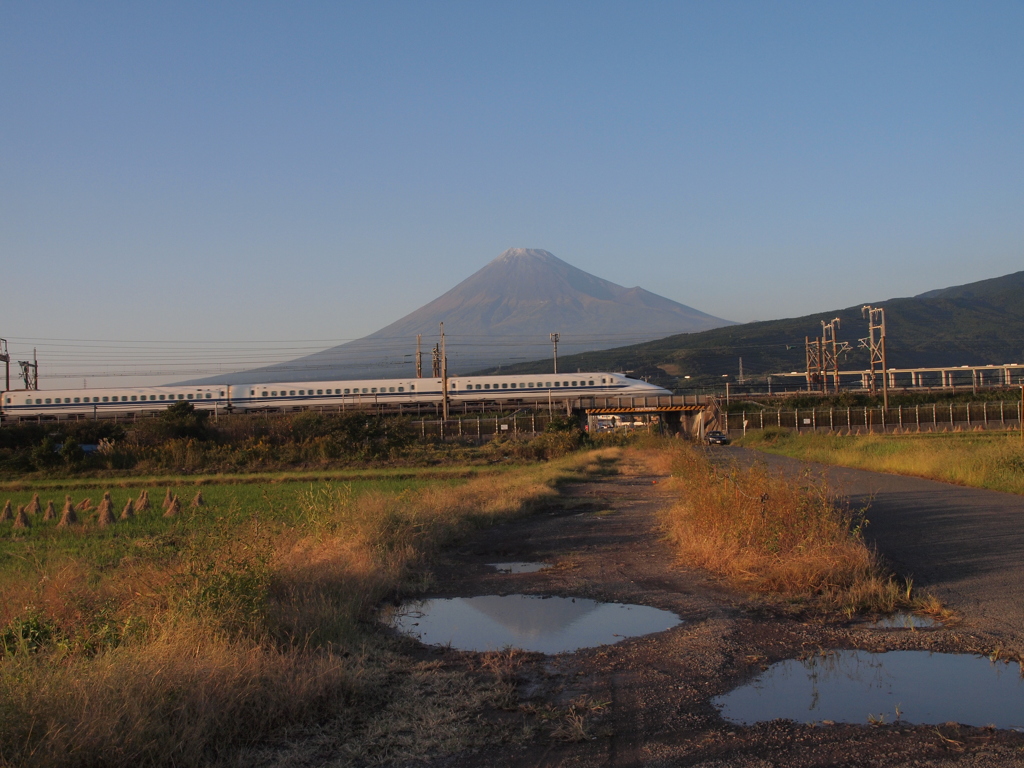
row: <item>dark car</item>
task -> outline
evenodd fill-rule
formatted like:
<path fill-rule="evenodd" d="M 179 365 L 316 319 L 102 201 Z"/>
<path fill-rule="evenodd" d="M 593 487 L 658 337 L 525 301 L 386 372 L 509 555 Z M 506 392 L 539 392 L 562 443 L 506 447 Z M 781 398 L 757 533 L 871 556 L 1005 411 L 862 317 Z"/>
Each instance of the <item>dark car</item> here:
<path fill-rule="evenodd" d="M 715 430 L 717 431 L 710 431 L 706 433 L 705 438 L 706 442 L 711 445 L 728 445 L 730 441 L 729 437 L 724 432 Z"/>

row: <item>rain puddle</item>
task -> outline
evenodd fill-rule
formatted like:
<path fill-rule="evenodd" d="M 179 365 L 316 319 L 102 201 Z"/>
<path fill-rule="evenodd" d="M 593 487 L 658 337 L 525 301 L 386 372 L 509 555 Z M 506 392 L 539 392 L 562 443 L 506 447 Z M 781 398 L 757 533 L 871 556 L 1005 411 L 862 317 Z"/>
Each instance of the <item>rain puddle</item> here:
<path fill-rule="evenodd" d="M 491 563 L 487 564 L 498 572 L 510 574 L 532 573 L 552 567 L 547 563 L 525 562 L 506 562 L 504 563 Z"/>
<path fill-rule="evenodd" d="M 598 602 L 586 599 L 524 595 L 509 595 L 429 600 L 408 604 L 392 618 L 390 625 L 426 644 L 447 645 L 460 650 L 490 651 L 512 646 L 526 651 L 554 654 L 574 651 L 583 648 L 615 643 L 623 639 L 663 631 L 679 624 L 681 620 L 675 614 L 646 606 Z"/>
<path fill-rule="evenodd" d="M 929 629 L 942 627 L 942 623 L 930 617 L 928 617 L 909 613 L 899 612 L 889 616 L 883 617 L 866 625 L 874 629 Z"/>
<path fill-rule="evenodd" d="M 856 723 L 899 721 L 912 724 L 940 724 L 953 721 L 966 725 L 1017 729 L 1024 725 L 1024 684 L 1019 663 L 994 663 L 983 657 L 915 651 L 893 651 L 880 654 L 848 650 L 805 660 L 789 660 L 775 663 L 750 683 L 712 700 L 725 719 L 743 726 L 779 718 L 802 722 L 830 721 Z"/>

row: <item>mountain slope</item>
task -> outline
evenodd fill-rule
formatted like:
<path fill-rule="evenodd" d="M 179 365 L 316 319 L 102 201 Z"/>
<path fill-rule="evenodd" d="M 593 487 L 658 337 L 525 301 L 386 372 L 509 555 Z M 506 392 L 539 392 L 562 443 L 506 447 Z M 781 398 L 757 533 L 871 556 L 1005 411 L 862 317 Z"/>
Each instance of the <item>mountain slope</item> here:
<path fill-rule="evenodd" d="M 607 348 L 684 332 L 696 332 L 731 323 L 637 287 L 627 288 L 587 273 L 542 250 L 509 249 L 470 277 L 428 304 L 367 337 L 280 365 L 203 380 L 205 384 L 224 381 L 241 383 L 271 380 L 291 381 L 365 376 L 394 377 L 415 375 L 413 351 L 417 334 L 424 335 L 424 374 L 431 374 L 430 349 L 437 340 L 439 323 L 444 322 L 450 373 L 465 373 L 480 367 L 532 359 L 550 351 L 549 333 L 560 333 L 559 354 Z"/>
<path fill-rule="evenodd" d="M 867 327 L 859 305 L 802 317 L 729 326 L 699 333 L 677 335 L 650 342 L 561 358 L 560 365 L 566 370 L 628 370 L 668 387 L 679 386 L 681 377 L 690 376 L 688 384 L 721 382 L 723 373 L 735 381 L 741 356 L 746 377 L 761 377 L 769 373 L 805 369 L 804 338 L 821 335 L 821 321 L 841 318 L 839 339 L 849 342 L 852 348 L 840 364 L 847 369 L 867 368 L 867 352 L 856 345 L 859 338 L 867 336 Z M 1024 272 L 872 304 L 885 308 L 887 331 L 887 356 L 890 367 L 977 365 L 1024 361 Z M 549 370 L 549 361 L 541 359 L 528 364 L 513 366 L 508 372 L 536 372 Z"/>

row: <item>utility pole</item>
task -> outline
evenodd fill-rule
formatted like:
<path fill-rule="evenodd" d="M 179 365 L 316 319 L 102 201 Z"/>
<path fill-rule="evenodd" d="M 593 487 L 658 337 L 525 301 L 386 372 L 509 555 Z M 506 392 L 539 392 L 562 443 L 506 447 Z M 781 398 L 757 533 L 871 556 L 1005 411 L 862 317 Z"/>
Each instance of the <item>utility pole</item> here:
<path fill-rule="evenodd" d="M 38 364 L 35 348 L 33 351 L 33 361 L 19 361 L 19 365 L 21 369 L 21 375 L 24 381 L 26 390 L 38 390 Z"/>
<path fill-rule="evenodd" d="M 443 395 L 442 396 L 442 414 L 445 421 L 449 419 L 449 397 L 448 392 L 447 361 L 445 347 L 445 335 L 443 321 L 440 324 L 440 354 L 441 374 Z"/>
<path fill-rule="evenodd" d="M 739 365 L 738 384 L 742 384 L 745 383 L 744 377 L 742 357 L 739 357 Z"/>
<path fill-rule="evenodd" d="M 416 369 L 416 378 L 422 378 L 422 356 L 421 343 L 422 335 L 417 333 L 416 350 L 416 357 L 415 361 Z"/>
<path fill-rule="evenodd" d="M 10 364 L 11 358 L 9 353 L 6 339 L 0 338 L 0 361 L 4 362 L 5 366 L 5 391 L 10 391 Z"/>
<path fill-rule="evenodd" d="M 813 342 L 805 335 L 806 372 L 808 391 L 817 391 L 823 379 L 822 374 L 822 339 L 818 336 Z"/>
<path fill-rule="evenodd" d="M 439 378 L 441 374 L 440 357 L 440 347 L 437 343 L 432 350 L 432 378 Z"/>
<path fill-rule="evenodd" d="M 557 346 L 560 339 L 560 333 L 550 333 L 549 337 L 553 345 L 554 355 L 554 374 L 557 374 Z"/>
<path fill-rule="evenodd" d="M 833 391 L 838 394 L 840 387 L 839 360 L 839 354 L 846 352 L 850 346 L 845 342 L 837 342 L 837 332 L 840 326 L 840 319 L 838 317 L 827 323 L 821 320 L 823 347 L 822 351 L 823 363 L 823 372 L 826 392 L 829 373 L 831 369 L 833 380 Z"/>
<path fill-rule="evenodd" d="M 882 376 L 883 402 L 883 408 L 888 409 L 888 377 L 885 345 L 886 335 L 884 309 L 863 305 L 861 315 L 869 320 L 869 338 L 859 340 L 862 346 L 868 348 L 870 357 L 870 371 L 871 391 L 876 392 L 875 376 L 876 365 L 880 365 Z"/>

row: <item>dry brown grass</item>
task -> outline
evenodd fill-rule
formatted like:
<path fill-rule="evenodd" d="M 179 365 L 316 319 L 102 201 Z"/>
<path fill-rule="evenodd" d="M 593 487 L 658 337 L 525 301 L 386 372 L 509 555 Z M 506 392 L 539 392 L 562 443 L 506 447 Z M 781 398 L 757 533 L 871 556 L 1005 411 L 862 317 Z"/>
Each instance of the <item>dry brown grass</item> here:
<path fill-rule="evenodd" d="M 868 611 L 887 612 L 909 603 L 910 587 L 887 574 L 861 536 L 859 514 L 848 509 L 821 478 L 806 474 L 798 478 L 773 473 L 761 464 L 748 467 L 712 462 L 701 448 L 674 444 L 661 453 L 662 467 L 670 466 L 682 498 L 664 516 L 670 539 L 687 562 L 727 578 L 732 584 L 753 592 L 770 594 L 851 612 Z"/>
<path fill-rule="evenodd" d="M 490 738 L 478 717 L 481 706 L 502 707 L 509 694 L 508 674 L 495 672 L 491 682 L 460 672 L 442 672 L 397 653 L 373 622 L 380 601 L 421 591 L 430 559 L 439 549 L 477 527 L 522 514 L 554 496 L 557 480 L 589 462 L 585 456 L 481 478 L 456 486 L 438 484 L 414 493 L 353 494 L 343 485 L 308 495 L 302 502 L 305 516 L 300 525 L 268 530 L 256 520 L 244 530 L 209 527 L 179 542 L 179 555 L 160 564 L 124 562 L 116 569 L 99 569 L 79 559 L 48 563 L 35 579 L 4 585 L 1 614 L 7 623 L 0 674 L 0 762 L 24 765 L 118 766 L 212 764 L 235 761 L 241 750 L 260 750 L 259 743 L 301 728 L 307 736 L 320 726 L 335 751 L 360 760 L 409 759 Z"/>

